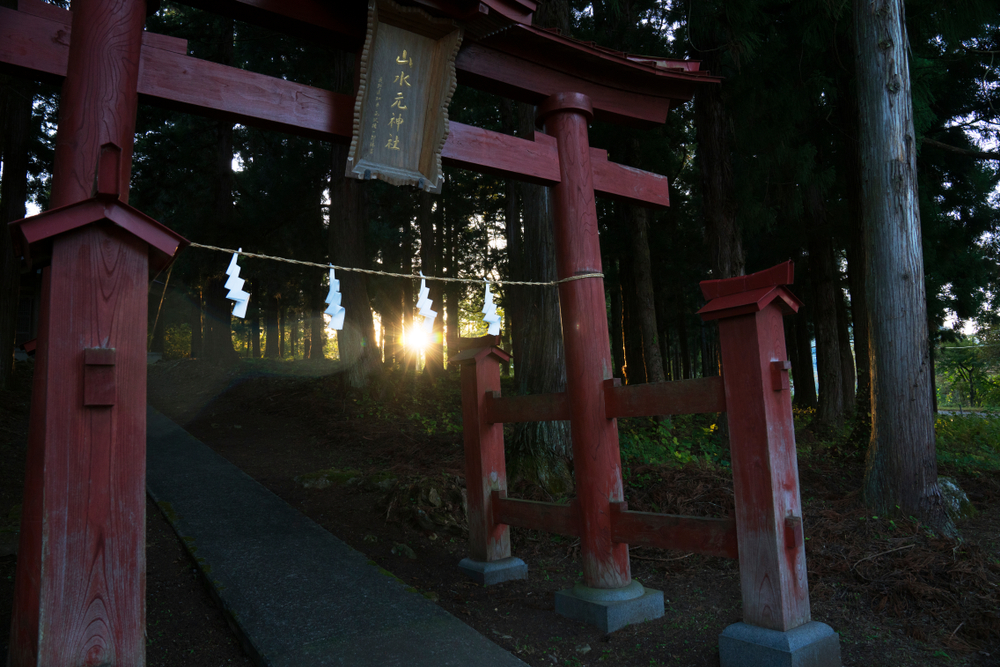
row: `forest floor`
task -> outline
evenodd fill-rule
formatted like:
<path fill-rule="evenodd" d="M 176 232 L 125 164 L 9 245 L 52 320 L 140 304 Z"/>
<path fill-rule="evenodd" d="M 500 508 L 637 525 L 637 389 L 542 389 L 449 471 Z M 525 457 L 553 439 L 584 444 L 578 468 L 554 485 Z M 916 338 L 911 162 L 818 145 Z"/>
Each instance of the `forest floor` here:
<path fill-rule="evenodd" d="M 243 362 L 226 368 L 198 361 L 170 361 L 149 367 L 149 402 L 320 525 L 530 665 L 718 666 L 718 633 L 742 617 L 737 562 L 648 548 L 631 549 L 632 576 L 645 586 L 665 592 L 665 617 L 608 634 L 554 614 L 553 594 L 581 579 L 579 548 L 574 540 L 529 530 L 511 529 L 513 552 L 529 565 L 529 579 L 485 589 L 466 580 L 456 566 L 466 553 L 463 497 L 464 485 L 457 374 L 435 382 L 390 373 L 365 393 L 347 390 L 331 362 Z M 960 525 L 963 542 L 938 539 L 914 521 L 871 516 L 860 503 L 861 462 L 835 458 L 808 432 L 799 432 L 800 468 L 812 616 L 839 631 L 844 665 L 1000 665 L 1000 472 L 951 471 L 980 513 Z M 153 505 L 147 513 L 147 664 L 176 667 L 250 664 L 198 576 L 194 564 Z M 728 467 L 696 461 L 674 467 L 624 460 L 626 494 L 630 509 L 722 517 L 732 508 L 732 481 Z M 22 363 L 19 391 L 0 394 L 0 538 L 11 540 L 21 500 L 30 379 Z M 5 655 L 16 557 L 0 549 L 0 656 Z M 514 483 L 510 496 L 549 500 L 540 489 Z"/>

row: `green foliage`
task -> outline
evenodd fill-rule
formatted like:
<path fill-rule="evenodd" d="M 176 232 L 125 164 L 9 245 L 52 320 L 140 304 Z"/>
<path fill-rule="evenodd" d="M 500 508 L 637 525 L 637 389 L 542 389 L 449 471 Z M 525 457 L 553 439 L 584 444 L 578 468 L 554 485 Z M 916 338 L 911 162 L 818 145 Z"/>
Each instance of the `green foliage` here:
<path fill-rule="evenodd" d="M 939 464 L 970 473 L 1000 470 L 1000 419 L 992 415 L 940 415 L 935 423 L 937 456 Z"/>
<path fill-rule="evenodd" d="M 660 421 L 648 418 L 619 419 L 619 435 L 622 464 L 684 465 L 698 460 L 713 465 L 729 466 L 728 444 L 720 434 L 717 421 L 718 415 L 684 415 Z"/>
<path fill-rule="evenodd" d="M 166 327 L 163 357 L 166 360 L 188 358 L 191 347 L 191 328 L 188 322 Z"/>
<path fill-rule="evenodd" d="M 979 337 L 958 337 L 954 343 L 949 342 L 937 349 L 935 364 L 935 371 L 937 378 L 937 389 L 939 405 L 946 407 L 1000 407 L 1000 382 L 997 377 L 997 372 L 1000 368 L 1000 359 L 996 359 L 996 352 L 988 347 L 982 347 Z"/>

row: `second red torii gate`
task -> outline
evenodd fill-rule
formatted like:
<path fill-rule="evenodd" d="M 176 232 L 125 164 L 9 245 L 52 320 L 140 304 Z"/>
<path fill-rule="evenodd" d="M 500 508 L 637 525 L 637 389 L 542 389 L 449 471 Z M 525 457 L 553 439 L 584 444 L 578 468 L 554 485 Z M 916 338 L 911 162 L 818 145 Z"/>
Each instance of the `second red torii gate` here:
<path fill-rule="evenodd" d="M 140 477 L 145 413 L 131 400 L 113 402 L 108 386 L 144 387 L 143 370 L 132 363 L 116 365 L 115 345 L 132 357 L 145 343 L 145 322 L 133 319 L 104 338 L 91 313 L 73 310 L 67 328 L 50 327 L 40 335 L 39 360 L 51 378 L 95 378 L 98 396 L 84 395 L 82 407 L 53 384 L 37 386 L 34 401 L 22 539 L 33 562 L 19 567 L 10 665 L 78 664 L 143 665 L 142 485 L 94 484 L 84 500 L 65 490 L 90 482 L 95 464 Z M 527 26 L 534 0 L 411 0 L 411 4 L 465 21 L 470 37 L 458 57 L 459 77 L 466 83 L 538 105 L 547 132 L 528 140 L 454 123 L 443 153 L 445 163 L 552 186 L 554 193 L 560 278 L 601 271 L 594 194 L 651 206 L 669 204 L 666 178 L 607 161 L 606 152 L 589 147 L 587 124 L 594 117 L 649 127 L 662 122 L 672 102 L 691 98 L 697 85 L 715 82 L 691 63 L 630 56 L 583 44 Z M 36 0 L 19 0 L 18 11 L 0 8 L 0 63 L 19 72 L 64 81 L 54 186 L 68 209 L 91 198 L 99 146 L 109 141 L 121 161 L 102 162 L 102 183 L 118 182 L 114 197 L 127 201 L 136 96 L 193 112 L 225 117 L 238 122 L 344 143 L 351 135 L 353 97 L 191 58 L 184 40 L 142 32 L 145 0 L 74 0 L 72 13 Z M 655 593 L 635 597 L 622 530 L 622 492 L 616 425 L 607 408 L 605 381 L 611 378 L 602 278 L 593 277 L 560 284 L 567 355 L 567 398 L 578 470 L 584 471 L 577 502 L 586 585 L 576 593 L 569 615 L 590 620 L 594 602 L 643 600 L 643 617 L 660 615 Z M 277 20 L 288 30 L 335 38 L 354 49 L 362 0 L 336 3 L 336 12 L 317 0 L 203 0 L 210 9 L 259 21 Z M 100 282 L 115 281 L 124 300 L 114 312 L 145 312 L 144 266 L 120 267 L 112 263 L 97 277 L 73 286 L 81 294 L 100 291 Z M 133 255 L 142 249 L 98 217 L 94 233 L 59 227 L 80 256 L 106 257 L 109 247 L 128 247 Z M 71 544 L 99 550 L 111 559 L 92 586 L 69 601 L 52 594 L 52 572 L 84 578 L 87 559 L 63 546 Z M 90 424 L 97 410 L 104 425 L 89 435 L 87 455 L 59 459 L 75 446 L 65 435 Z M 48 313 L 60 292 L 47 277 L 42 311 Z M 53 516 L 71 517 L 60 533 L 46 534 Z M 68 264 L 45 274 L 61 281 L 73 279 Z M 64 331 L 87 331 L 94 343 L 69 340 Z M 497 497 L 500 516 L 518 506 Z M 63 460 L 55 479 L 45 460 Z M 100 534 L 97 545 L 79 538 Z M 53 252 L 54 261 L 65 262 L 66 253 Z M 50 420 L 71 428 L 48 429 Z M 173 253 L 184 241 L 173 238 Z"/>

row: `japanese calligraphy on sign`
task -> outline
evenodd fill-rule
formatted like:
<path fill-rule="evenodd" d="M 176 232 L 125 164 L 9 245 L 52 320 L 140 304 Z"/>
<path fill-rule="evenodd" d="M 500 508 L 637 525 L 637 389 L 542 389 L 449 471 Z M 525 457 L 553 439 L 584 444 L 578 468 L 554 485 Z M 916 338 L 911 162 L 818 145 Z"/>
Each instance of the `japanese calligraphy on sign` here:
<path fill-rule="evenodd" d="M 348 175 L 361 179 L 377 178 L 395 185 L 412 185 L 431 192 L 440 192 L 444 179 L 441 167 L 441 151 L 448 135 L 448 108 L 456 83 L 454 62 L 462 37 L 462 28 L 450 20 L 435 19 L 419 9 L 400 6 L 390 0 L 370 0 L 366 41 L 360 63 L 360 78 L 354 113 L 354 130 L 347 166 Z"/>

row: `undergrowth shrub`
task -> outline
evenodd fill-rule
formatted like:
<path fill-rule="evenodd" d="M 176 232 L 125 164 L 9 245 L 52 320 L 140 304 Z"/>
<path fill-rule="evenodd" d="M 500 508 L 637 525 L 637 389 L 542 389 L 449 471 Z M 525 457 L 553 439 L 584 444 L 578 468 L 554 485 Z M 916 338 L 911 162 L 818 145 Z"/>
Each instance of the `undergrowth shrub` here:
<path fill-rule="evenodd" d="M 968 415 L 939 415 L 935 423 L 937 457 L 940 464 L 968 472 L 987 470 L 1000 470 L 1000 418 L 990 416 Z"/>
<path fill-rule="evenodd" d="M 681 415 L 659 421 L 651 418 L 620 419 L 618 423 L 622 463 L 633 465 L 641 464 L 666 465 L 677 466 L 699 461 L 712 465 L 729 466 L 728 444 L 719 432 L 718 421 L 719 415 L 713 414 Z"/>

